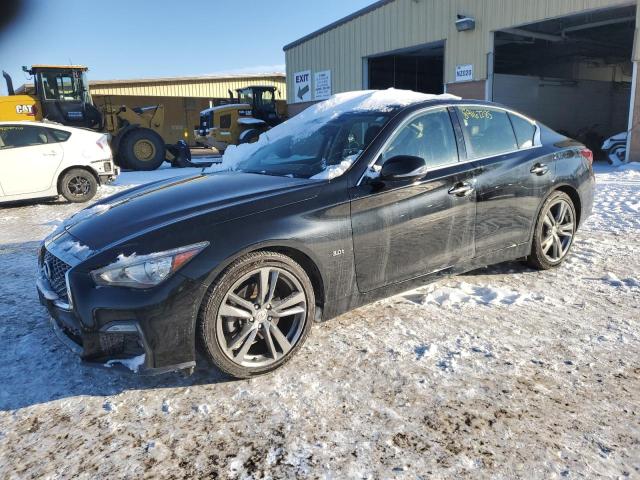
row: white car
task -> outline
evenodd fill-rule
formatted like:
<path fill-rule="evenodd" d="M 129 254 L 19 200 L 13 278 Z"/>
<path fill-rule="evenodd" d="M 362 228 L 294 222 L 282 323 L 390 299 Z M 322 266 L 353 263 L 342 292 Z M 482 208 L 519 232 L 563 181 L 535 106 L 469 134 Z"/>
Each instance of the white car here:
<path fill-rule="evenodd" d="M 107 135 L 89 130 L 64 126 L 56 123 L 42 122 L 21 122 L 0 122 L 0 203 L 28 199 L 63 196 L 70 202 L 86 202 L 94 196 L 99 185 L 114 180 L 120 171 L 114 164 Z"/>
<path fill-rule="evenodd" d="M 627 132 L 622 132 L 606 139 L 601 148 L 607 156 L 609 163 L 615 165 L 626 161 L 626 156 Z"/>

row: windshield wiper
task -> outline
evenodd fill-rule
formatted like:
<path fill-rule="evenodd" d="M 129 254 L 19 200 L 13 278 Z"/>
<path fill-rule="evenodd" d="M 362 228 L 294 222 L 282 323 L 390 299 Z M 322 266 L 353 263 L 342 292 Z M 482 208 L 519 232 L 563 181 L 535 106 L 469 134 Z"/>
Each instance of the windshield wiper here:
<path fill-rule="evenodd" d="M 269 172 L 265 170 L 241 170 L 245 173 L 259 174 L 263 175 L 274 176 L 286 176 L 286 174 L 278 174 L 273 172 Z"/>

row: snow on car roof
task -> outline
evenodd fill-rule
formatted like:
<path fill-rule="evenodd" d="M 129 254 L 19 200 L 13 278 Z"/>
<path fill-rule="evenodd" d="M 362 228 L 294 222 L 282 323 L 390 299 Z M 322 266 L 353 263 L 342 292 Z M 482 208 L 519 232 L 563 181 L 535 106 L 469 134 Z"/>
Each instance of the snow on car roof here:
<path fill-rule="evenodd" d="M 389 112 L 395 109 L 426 101 L 449 100 L 459 100 L 460 97 L 448 94 L 435 95 L 391 88 L 386 90 L 371 90 L 355 91 L 336 94 L 326 100 L 311 106 L 292 118 L 260 135 L 258 141 L 254 143 L 227 146 L 223 158 L 222 165 L 217 165 L 210 171 L 218 171 L 222 169 L 233 169 L 238 162 L 246 158 L 268 143 L 286 136 L 301 137 L 308 135 L 310 123 L 317 127 L 349 112 Z"/>

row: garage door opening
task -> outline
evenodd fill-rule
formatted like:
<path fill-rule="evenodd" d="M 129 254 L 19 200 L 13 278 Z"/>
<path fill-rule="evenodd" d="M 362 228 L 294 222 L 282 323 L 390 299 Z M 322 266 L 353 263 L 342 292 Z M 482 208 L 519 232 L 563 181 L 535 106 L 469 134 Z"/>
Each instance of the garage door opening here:
<path fill-rule="evenodd" d="M 605 138 L 627 130 L 633 66 L 631 60 L 634 40 L 635 6 L 601 10 L 555 19 L 496 32 L 494 52 L 493 100 L 513 107 L 538 119 L 553 128 L 581 141 L 594 151 L 597 157 L 602 158 L 601 145 Z"/>
<path fill-rule="evenodd" d="M 444 59 L 444 42 L 437 43 L 368 58 L 368 88 L 375 89 L 381 89 L 394 88 L 412 90 L 419 92 L 436 94 L 443 93 Z"/>

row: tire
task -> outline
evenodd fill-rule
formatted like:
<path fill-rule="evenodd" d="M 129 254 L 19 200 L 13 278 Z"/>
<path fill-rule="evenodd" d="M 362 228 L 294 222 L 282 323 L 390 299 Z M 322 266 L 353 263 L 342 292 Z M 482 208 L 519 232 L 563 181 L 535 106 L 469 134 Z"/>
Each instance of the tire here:
<path fill-rule="evenodd" d="M 547 198 L 543 204 L 537 219 L 532 242 L 531 252 L 526 261 L 531 267 L 541 270 L 547 270 L 558 266 L 564 261 L 569 252 L 575 237 L 577 222 L 575 207 L 570 197 L 565 192 L 555 191 Z M 564 205 L 566 213 L 562 214 L 561 205 Z"/>
<path fill-rule="evenodd" d="M 165 146 L 161 137 L 155 131 L 145 128 L 136 128 L 125 135 L 120 144 L 118 152 L 121 164 L 138 171 L 148 171 L 157 169 L 165 160 Z"/>
<path fill-rule="evenodd" d="M 249 143 L 253 143 L 257 141 L 259 137 L 262 132 L 258 130 L 254 129 L 250 129 L 242 132 L 239 136 L 239 144 Z"/>
<path fill-rule="evenodd" d="M 97 191 L 97 181 L 93 174 L 83 169 L 71 169 L 63 175 L 60 181 L 59 190 L 66 200 L 73 203 L 82 203 L 91 200 L 95 195 Z"/>
<path fill-rule="evenodd" d="M 625 162 L 626 146 L 619 145 L 612 148 L 612 149 L 607 152 L 607 159 L 610 165 L 618 165 Z"/>
<path fill-rule="evenodd" d="M 290 360 L 301 347 L 309 334 L 315 314 L 315 298 L 312 284 L 303 268 L 289 257 L 275 252 L 254 252 L 237 259 L 226 269 L 205 295 L 199 317 L 199 341 L 206 358 L 222 371 L 236 378 L 248 378 L 266 373 L 278 368 Z M 265 270 L 269 281 L 265 285 L 266 300 L 262 301 L 262 289 L 259 283 Z M 226 316 L 223 312 L 235 314 Z M 274 282 L 274 272 L 278 272 Z"/>

